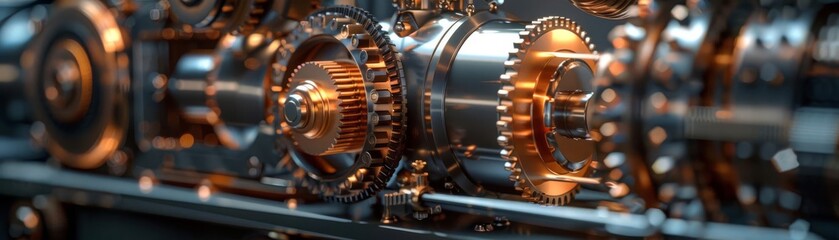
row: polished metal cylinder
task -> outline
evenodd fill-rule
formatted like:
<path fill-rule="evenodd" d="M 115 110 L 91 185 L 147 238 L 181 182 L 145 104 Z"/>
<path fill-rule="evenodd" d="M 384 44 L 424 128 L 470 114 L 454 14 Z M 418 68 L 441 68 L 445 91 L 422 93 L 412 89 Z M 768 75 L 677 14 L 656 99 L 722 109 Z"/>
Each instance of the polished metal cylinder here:
<path fill-rule="evenodd" d="M 446 84 L 444 104 L 442 108 L 446 134 L 453 152 L 472 179 L 478 181 L 488 190 L 504 192 L 512 189 L 513 183 L 509 179 L 510 172 L 504 168 L 505 160 L 500 157 L 501 148 L 496 141 L 497 134 L 496 129 L 498 98 L 497 92 L 501 85 L 497 79 L 505 70 L 504 62 L 508 59 L 509 51 L 513 46 L 513 42 L 519 39 L 518 33 L 524 29 L 524 25 L 505 21 L 492 21 L 484 24 L 467 37 L 458 51 L 450 68 Z"/>
<path fill-rule="evenodd" d="M 254 126 L 266 119 L 267 109 L 270 104 L 268 99 L 269 79 L 268 69 L 275 56 L 278 44 L 265 34 L 256 33 L 236 37 L 228 36 L 216 51 L 217 57 L 219 58 L 218 65 L 209 78 L 214 93 L 211 97 L 212 105 L 218 113 L 220 118 L 228 125 L 245 128 Z"/>
<path fill-rule="evenodd" d="M 546 120 L 553 122 L 548 126 L 554 126 L 556 132 L 563 136 L 578 139 L 584 139 L 589 137 L 587 120 L 589 119 L 587 109 L 593 93 L 580 91 L 559 91 L 553 99 L 552 108 L 548 109 Z"/>
<path fill-rule="evenodd" d="M 183 117 L 190 122 L 205 124 L 210 123 L 215 115 L 211 109 L 207 106 L 207 75 L 213 70 L 215 63 L 213 55 L 208 53 L 191 53 L 183 56 L 179 61 L 174 72 L 168 82 L 168 90 L 170 94 L 181 108 Z"/>
<path fill-rule="evenodd" d="M 484 194 L 490 192 L 514 193 L 513 182 L 508 180 L 510 172 L 505 169 L 505 162 L 500 156 L 501 147 L 496 143 L 497 91 L 500 86 L 499 77 L 505 70 L 504 63 L 519 36 L 519 32 L 524 30 L 524 24 L 510 21 L 503 16 L 483 12 L 470 17 L 453 14 L 441 14 L 413 34 L 404 38 L 391 34 L 392 38 L 405 58 L 415 60 L 403 62 L 408 84 L 409 133 L 408 154 L 412 159 L 424 159 L 429 162 L 428 171 L 436 173 L 430 176 L 450 176 L 455 183 L 470 194 Z"/>

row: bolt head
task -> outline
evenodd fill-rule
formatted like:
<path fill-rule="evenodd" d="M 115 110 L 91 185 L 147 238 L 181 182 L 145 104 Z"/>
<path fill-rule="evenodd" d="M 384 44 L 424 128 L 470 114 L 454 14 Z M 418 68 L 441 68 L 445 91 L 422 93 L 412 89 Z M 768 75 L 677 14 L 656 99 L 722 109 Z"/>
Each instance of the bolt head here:
<path fill-rule="evenodd" d="M 302 97 L 296 95 L 292 95 L 287 98 L 284 104 L 283 112 L 284 118 L 287 123 L 293 127 L 300 127 L 305 124 L 303 122 L 306 113 L 304 104 Z"/>

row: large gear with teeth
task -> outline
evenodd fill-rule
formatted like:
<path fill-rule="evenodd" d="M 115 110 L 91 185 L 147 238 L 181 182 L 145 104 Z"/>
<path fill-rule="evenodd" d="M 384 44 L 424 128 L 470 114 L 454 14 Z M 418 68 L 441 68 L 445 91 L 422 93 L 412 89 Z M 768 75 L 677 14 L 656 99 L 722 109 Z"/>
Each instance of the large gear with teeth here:
<path fill-rule="evenodd" d="M 591 74 L 591 69 L 595 69 L 595 62 L 593 58 L 556 57 L 551 53 L 570 53 L 570 56 L 596 56 L 594 45 L 590 43 L 585 33 L 575 22 L 563 17 L 545 17 L 533 22 L 520 33 L 520 41 L 515 43 L 515 48 L 505 63 L 506 73 L 500 76 L 502 85 L 499 91 L 498 120 L 497 125 L 499 132 L 498 142 L 505 149 L 501 151 L 502 158 L 507 161 L 506 168 L 511 171 L 510 180 L 515 182 L 516 189 L 521 191 L 523 197 L 537 203 L 548 205 L 563 205 L 568 203 L 579 190 L 579 183 L 559 180 L 565 177 L 585 177 L 590 173 L 593 150 L 593 142 L 581 139 L 572 139 L 561 136 L 544 121 L 551 119 L 540 113 L 550 108 L 550 103 L 556 98 L 552 91 L 591 91 L 591 85 L 564 78 L 565 73 L 578 72 Z M 577 149 L 564 151 L 568 147 Z"/>
<path fill-rule="evenodd" d="M 835 156 L 821 155 L 788 147 L 795 144 L 796 137 L 784 136 L 785 132 L 796 133 L 801 140 L 807 131 L 792 130 L 834 125 L 837 115 L 821 113 L 830 106 L 817 101 L 802 100 L 816 95 L 811 93 L 800 94 L 799 90 L 811 88 L 809 74 L 821 71 L 812 71 L 807 67 L 820 67 L 818 51 L 807 50 L 809 41 L 819 41 L 806 32 L 821 30 L 817 17 L 826 17 L 832 10 L 819 13 L 798 5 L 779 2 L 769 2 L 755 10 L 755 3 L 715 1 L 709 2 L 673 1 L 664 3 L 647 18 L 636 19 L 644 27 L 627 24 L 612 31 L 614 47 L 613 61 L 606 65 L 597 82 L 601 85 L 597 94 L 593 128 L 599 139 L 598 150 L 609 153 L 603 161 L 609 167 L 627 173 L 621 181 L 633 185 L 633 192 L 644 198 L 648 205 L 660 206 L 674 216 L 685 218 L 711 217 L 716 218 L 728 217 L 732 205 L 742 206 L 752 220 L 772 216 L 766 225 L 788 226 L 790 208 L 750 200 L 750 195 L 766 192 L 794 192 L 791 176 L 798 177 L 799 184 L 821 178 L 820 174 L 804 173 L 806 168 L 797 166 L 799 173 L 793 173 L 779 164 L 780 160 L 794 155 L 800 162 L 821 161 Z M 703 202 L 706 211 L 693 214 L 684 213 L 684 205 Z M 735 192 L 740 201 L 733 204 L 720 201 L 720 192 Z M 707 189 L 713 188 L 725 190 L 699 194 L 682 190 Z M 778 9 L 799 9 L 788 15 L 772 15 Z M 825 205 L 814 201 L 809 208 L 822 213 Z M 710 171 L 702 174 L 690 174 L 695 170 L 704 168 Z M 752 146 L 760 146 L 761 153 L 751 151 Z M 819 125 L 815 119 L 821 119 L 831 124 Z M 691 194 L 670 194 L 674 192 L 687 192 Z"/>
<path fill-rule="evenodd" d="M 402 154 L 405 130 L 404 81 L 401 63 L 398 54 L 386 34 L 371 14 L 361 9 L 349 6 L 324 8 L 312 14 L 282 41 L 275 66 L 275 80 L 273 90 L 277 95 L 274 112 L 280 150 L 288 153 L 281 163 L 294 172 L 296 179 L 313 193 L 321 195 L 327 199 L 342 202 L 356 202 L 370 197 L 383 188 L 394 172 Z"/>
<path fill-rule="evenodd" d="M 651 181 L 666 188 L 700 188 L 700 180 L 683 172 L 693 169 L 698 162 L 687 161 L 686 142 L 678 140 L 680 130 L 685 128 L 686 106 L 699 101 L 699 86 L 703 86 L 702 77 L 694 76 L 695 72 L 705 71 L 714 64 L 710 59 L 714 59 L 712 48 L 724 48 L 725 44 L 717 44 L 724 21 L 713 21 L 708 12 L 724 15 L 719 9 L 709 9 L 703 4 L 682 4 L 672 2 L 663 8 L 673 11 L 652 11 L 657 18 L 640 19 L 648 22 L 646 29 L 629 24 L 618 27 L 612 33 L 612 41 L 615 45 L 614 58 L 601 73 L 597 83 L 601 84 L 593 128 L 599 139 L 599 151 L 610 153 L 602 160 L 609 171 L 633 173 L 607 176 L 608 180 L 632 184 L 640 184 Z M 650 202 L 670 204 L 693 200 L 697 196 L 679 197 L 660 195 L 655 199 L 656 194 L 648 191 L 635 191 Z M 668 169 L 652 166 L 656 162 L 660 165 L 667 163 L 673 165 Z M 657 49 L 645 55 L 639 50 L 646 47 Z M 692 30 L 698 34 L 684 34 Z M 645 149 L 646 153 L 641 153 L 636 149 Z M 629 139 L 643 139 L 633 141 Z"/>

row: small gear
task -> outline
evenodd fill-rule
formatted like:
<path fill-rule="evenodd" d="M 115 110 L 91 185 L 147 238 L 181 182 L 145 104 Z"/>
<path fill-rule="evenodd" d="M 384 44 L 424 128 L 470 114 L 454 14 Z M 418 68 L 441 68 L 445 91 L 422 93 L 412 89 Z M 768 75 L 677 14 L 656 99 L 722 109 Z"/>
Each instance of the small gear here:
<path fill-rule="evenodd" d="M 278 149 L 289 153 L 282 163 L 291 170 L 303 186 L 327 199 L 342 202 L 356 202 L 370 197 L 385 186 L 401 159 L 405 134 L 404 78 L 401 62 L 394 46 L 371 14 L 359 8 L 348 6 L 336 6 L 316 11 L 299 24 L 281 43 L 274 69 L 275 114 L 275 124 L 279 137 Z"/>
<path fill-rule="evenodd" d="M 550 99 L 554 96 L 546 91 L 555 85 L 564 88 L 590 88 L 591 84 L 579 83 L 575 85 L 560 82 L 570 80 L 556 79 L 550 74 L 546 74 L 545 68 L 564 69 L 571 60 L 583 62 L 576 66 L 587 67 L 589 74 L 595 63 L 592 59 L 583 60 L 557 57 L 544 57 L 543 52 L 570 52 L 576 54 L 597 55 L 585 32 L 574 22 L 564 17 L 545 17 L 533 22 L 520 33 L 521 40 L 515 43 L 515 50 L 510 53 L 509 59 L 505 63 L 507 70 L 501 77 L 502 87 L 498 90 L 499 100 L 498 106 L 499 118 L 497 124 L 499 132 L 498 142 L 505 149 L 501 151 L 501 157 L 507 161 L 506 168 L 511 171 L 510 180 L 515 182 L 516 189 L 522 191 L 522 197 L 535 202 L 548 205 L 563 205 L 569 203 L 579 188 L 579 183 L 549 180 L 555 176 L 586 176 L 591 170 L 588 164 L 592 161 L 593 143 L 583 140 L 563 139 L 565 145 L 578 146 L 580 154 L 568 155 L 561 150 L 561 146 L 549 143 L 555 132 L 545 132 L 551 126 L 544 125 L 546 118 L 541 114 L 535 114 L 546 110 L 546 99 Z M 570 168 L 561 162 L 570 158 L 576 167 Z"/>
<path fill-rule="evenodd" d="M 297 134 L 291 135 L 299 148 L 308 154 L 320 156 L 346 152 L 360 151 L 364 144 L 367 127 L 367 105 L 365 97 L 363 77 L 358 69 L 354 64 L 331 61 L 311 61 L 297 67 L 292 74 L 289 89 L 288 97 L 283 108 L 283 115 L 294 129 Z"/>

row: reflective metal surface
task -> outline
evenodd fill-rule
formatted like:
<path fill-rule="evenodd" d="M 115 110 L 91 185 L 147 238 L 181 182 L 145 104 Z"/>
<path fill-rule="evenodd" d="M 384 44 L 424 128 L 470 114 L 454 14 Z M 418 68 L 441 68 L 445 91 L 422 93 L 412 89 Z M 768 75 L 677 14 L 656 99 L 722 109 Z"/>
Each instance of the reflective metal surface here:
<path fill-rule="evenodd" d="M 436 134 L 447 138 L 448 147 L 468 176 L 478 186 L 487 190 L 497 192 L 511 192 L 511 184 L 506 178 L 507 172 L 503 169 L 504 161 L 497 155 L 500 150 L 491 131 L 486 130 L 495 127 L 494 120 L 496 113 L 497 90 L 501 85 L 494 79 L 503 72 L 503 63 L 506 59 L 511 43 L 518 38 L 518 33 L 524 27 L 518 23 L 512 23 L 502 20 L 493 20 L 482 24 L 465 38 L 453 58 L 449 69 L 437 69 L 441 71 L 446 71 L 447 77 L 434 81 L 446 84 L 440 93 L 432 93 L 433 96 L 444 96 L 440 105 L 436 105 L 433 97 L 431 102 L 432 122 L 443 122 L 444 129 L 433 129 Z M 432 128 L 437 125 L 432 123 Z M 434 115 L 435 111 L 440 115 Z"/>

